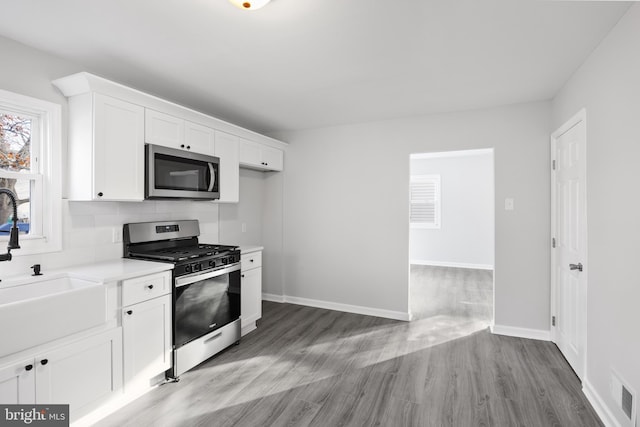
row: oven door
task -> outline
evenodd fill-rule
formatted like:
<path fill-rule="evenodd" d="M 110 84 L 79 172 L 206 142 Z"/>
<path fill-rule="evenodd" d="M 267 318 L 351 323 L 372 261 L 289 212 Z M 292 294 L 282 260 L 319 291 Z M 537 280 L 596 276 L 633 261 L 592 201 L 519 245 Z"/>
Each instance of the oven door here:
<path fill-rule="evenodd" d="M 146 144 L 145 149 L 145 198 L 149 199 L 160 198 L 209 199 L 219 199 L 219 158 L 156 145 Z"/>
<path fill-rule="evenodd" d="M 179 348 L 185 344 L 211 332 L 240 318 L 240 288 L 241 284 L 240 271 L 240 263 L 218 270 L 205 272 L 193 275 L 179 277 L 175 278 L 174 301 L 174 348 Z"/>

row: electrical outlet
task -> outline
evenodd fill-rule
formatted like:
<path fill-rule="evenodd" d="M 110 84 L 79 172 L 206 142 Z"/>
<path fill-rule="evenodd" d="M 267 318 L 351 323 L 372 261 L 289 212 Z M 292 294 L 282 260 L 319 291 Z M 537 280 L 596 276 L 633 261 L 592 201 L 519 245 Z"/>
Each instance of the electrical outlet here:
<path fill-rule="evenodd" d="M 505 210 L 510 211 L 514 210 L 514 199 L 512 198 L 506 198 L 505 201 Z"/>
<path fill-rule="evenodd" d="M 246 224 L 247 223 L 242 223 L 241 227 L 241 231 L 244 233 L 245 233 L 247 229 Z"/>
<path fill-rule="evenodd" d="M 122 243 L 122 231 L 119 227 L 116 227 L 112 228 L 112 243 Z"/>

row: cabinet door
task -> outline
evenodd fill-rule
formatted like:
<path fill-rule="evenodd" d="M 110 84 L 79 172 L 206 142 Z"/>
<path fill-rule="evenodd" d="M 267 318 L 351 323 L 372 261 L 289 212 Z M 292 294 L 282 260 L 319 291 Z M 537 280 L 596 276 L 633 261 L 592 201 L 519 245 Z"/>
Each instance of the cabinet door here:
<path fill-rule="evenodd" d="M 94 172 L 93 199 L 98 200 L 142 201 L 144 197 L 144 108 L 139 106 L 100 94 L 95 94 L 94 101 L 94 152 L 93 156 Z"/>
<path fill-rule="evenodd" d="M 261 151 L 260 145 L 244 139 L 240 139 L 239 146 L 239 160 L 241 164 L 252 166 L 260 167 L 262 162 Z"/>
<path fill-rule="evenodd" d="M 122 388 L 122 328 L 115 328 L 110 330 L 44 353 L 35 358 L 36 382 L 36 404 L 69 404 L 72 419 L 83 415 L 95 408 Z"/>
<path fill-rule="evenodd" d="M 239 154 L 238 139 L 236 136 L 219 131 L 215 131 L 215 156 L 220 157 L 220 197 L 219 202 L 239 202 Z"/>
<path fill-rule="evenodd" d="M 154 299 L 123 308 L 123 317 L 122 321 L 124 341 L 124 368 L 125 388 L 127 392 L 139 385 L 148 387 L 151 378 L 165 371 L 171 367 L 171 348 L 172 344 L 171 331 L 171 295 L 165 295 Z"/>
<path fill-rule="evenodd" d="M 144 138 L 145 142 L 174 148 L 183 148 L 184 142 L 184 120 L 174 116 L 149 109 L 145 109 L 145 134 Z"/>
<path fill-rule="evenodd" d="M 0 403 L 5 404 L 31 404 L 35 403 L 35 377 L 34 358 L 29 358 L 22 361 L 11 364 L 0 368 Z"/>
<path fill-rule="evenodd" d="M 241 324 L 243 328 L 253 323 L 261 317 L 262 298 L 261 297 L 261 280 L 262 268 L 254 268 L 254 269 L 243 271 L 241 275 L 242 279 L 241 286 L 241 315 L 242 319 Z"/>
<path fill-rule="evenodd" d="M 278 149 L 273 148 L 264 146 L 262 149 L 262 162 L 265 168 L 269 170 L 276 171 L 283 171 L 283 151 Z"/>
<path fill-rule="evenodd" d="M 185 148 L 190 151 L 212 156 L 214 152 L 214 146 L 215 130 L 198 124 L 187 121 L 185 121 Z"/>

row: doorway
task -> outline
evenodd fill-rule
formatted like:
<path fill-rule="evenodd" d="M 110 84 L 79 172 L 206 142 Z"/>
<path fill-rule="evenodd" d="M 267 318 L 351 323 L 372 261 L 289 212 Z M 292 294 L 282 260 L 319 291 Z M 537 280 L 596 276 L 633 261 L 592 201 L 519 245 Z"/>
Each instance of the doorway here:
<path fill-rule="evenodd" d="M 410 247 L 409 252 L 410 264 L 409 305 L 412 321 L 433 322 L 432 327 L 453 334 L 451 338 L 469 334 L 486 328 L 492 324 L 494 316 L 494 242 L 495 238 L 494 149 L 473 150 L 410 154 Z"/>

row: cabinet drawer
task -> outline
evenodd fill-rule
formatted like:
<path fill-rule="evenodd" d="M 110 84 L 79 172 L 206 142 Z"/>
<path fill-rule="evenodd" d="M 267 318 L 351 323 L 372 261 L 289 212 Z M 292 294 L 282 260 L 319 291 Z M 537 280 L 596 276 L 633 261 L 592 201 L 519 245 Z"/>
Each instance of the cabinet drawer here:
<path fill-rule="evenodd" d="M 241 255 L 241 270 L 244 271 L 254 268 L 262 267 L 262 252 L 258 251 L 259 252 L 254 252 L 247 254 Z"/>
<path fill-rule="evenodd" d="M 171 271 L 125 280 L 122 283 L 122 307 L 151 299 L 171 292 Z"/>

